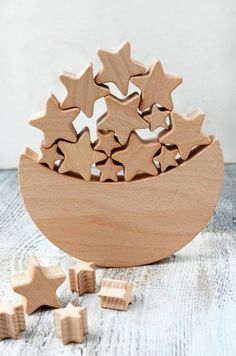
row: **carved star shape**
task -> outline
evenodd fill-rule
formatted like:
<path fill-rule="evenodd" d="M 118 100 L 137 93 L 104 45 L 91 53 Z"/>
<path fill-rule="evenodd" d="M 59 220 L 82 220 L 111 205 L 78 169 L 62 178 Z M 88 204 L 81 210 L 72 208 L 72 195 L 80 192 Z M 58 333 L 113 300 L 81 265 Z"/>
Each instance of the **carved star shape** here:
<path fill-rule="evenodd" d="M 117 140 L 113 131 L 111 131 L 106 133 L 98 132 L 98 139 L 94 148 L 96 150 L 100 151 L 104 151 L 109 158 L 111 156 L 111 152 L 113 149 L 121 147 L 120 143 Z"/>
<path fill-rule="evenodd" d="M 139 115 L 137 111 L 140 100 L 138 93 L 133 93 L 125 99 L 119 99 L 111 95 L 107 96 L 105 100 L 107 107 L 107 113 L 99 119 L 98 124 L 98 130 L 113 130 L 116 134 L 120 143 L 124 145 L 127 141 L 131 132 L 137 129 L 143 129 L 149 127 L 148 123 Z"/>
<path fill-rule="evenodd" d="M 79 174 L 88 182 L 91 178 L 91 169 L 93 164 L 101 161 L 107 158 L 106 154 L 98 151 L 95 151 L 92 147 L 90 139 L 90 134 L 88 128 L 87 128 L 79 135 L 77 143 L 70 143 L 63 141 L 58 141 L 58 146 L 63 153 L 65 158 L 64 159 L 59 167 L 58 172 L 60 173 L 73 172 Z"/>
<path fill-rule="evenodd" d="M 119 181 L 118 180 L 118 175 L 117 177 L 118 172 L 122 170 L 124 166 L 116 164 L 115 163 L 110 156 L 106 161 L 105 163 L 97 165 L 96 166 L 99 170 L 101 172 L 100 177 L 100 181 L 103 182 L 107 180 L 111 180 L 115 182 Z"/>
<path fill-rule="evenodd" d="M 0 321 L 1 325 L 0 332 L 0 340 L 7 338 L 12 338 L 16 339 L 21 331 L 25 330 L 26 325 L 25 324 L 25 316 L 22 304 L 16 303 L 10 301 L 6 303 L 0 303 Z"/>
<path fill-rule="evenodd" d="M 30 120 L 29 124 L 41 130 L 44 135 L 43 146 L 47 148 L 51 146 L 59 139 L 64 139 L 71 142 L 76 142 L 77 138 L 77 134 L 75 129 L 72 123 L 79 114 L 80 110 L 76 108 L 67 110 L 61 110 L 59 101 L 57 99 L 53 94 L 50 94 L 47 99 L 47 102 L 45 112 L 38 115 Z"/>
<path fill-rule="evenodd" d="M 170 111 L 166 110 L 161 110 L 155 105 L 153 105 L 150 112 L 143 115 L 143 117 L 149 124 L 150 131 L 153 131 L 160 127 L 162 127 L 166 129 L 168 128 L 168 126 L 166 122 L 166 119 L 170 113 Z"/>
<path fill-rule="evenodd" d="M 178 166 L 178 164 L 176 160 L 176 156 L 178 152 L 178 150 L 176 149 L 168 149 L 166 146 L 162 145 L 161 152 L 159 155 L 154 157 L 154 161 L 158 161 L 160 165 L 161 169 L 162 172 L 166 171 L 166 169 L 170 166 Z"/>
<path fill-rule="evenodd" d="M 144 73 L 146 70 L 142 64 L 135 60 L 131 59 L 131 50 L 129 42 L 125 42 L 116 52 L 110 52 L 103 50 L 98 50 L 98 55 L 103 65 L 102 69 L 100 71 L 95 78 L 96 83 L 104 83 L 111 82 L 115 84 L 123 95 L 127 95 L 128 91 L 130 77 Z"/>
<path fill-rule="evenodd" d="M 112 158 L 116 161 L 122 163 L 125 168 L 125 172 L 124 177 L 126 181 L 130 181 L 139 173 L 146 173 L 150 175 L 157 175 L 158 173 L 157 169 L 153 161 L 153 158 L 161 146 L 157 141 L 145 141 L 140 138 L 134 131 L 130 136 L 127 147 L 116 152 L 112 154 Z"/>
<path fill-rule="evenodd" d="M 45 305 L 50 306 L 56 308 L 60 307 L 60 302 L 56 294 L 56 291 L 66 278 L 65 274 L 59 265 L 51 267 L 42 267 L 37 260 L 36 257 L 31 257 L 28 267 L 27 271 L 13 275 L 11 278 L 11 283 L 14 291 L 19 294 L 23 296 L 23 305 L 26 313 L 30 314 L 41 306 Z"/>
<path fill-rule="evenodd" d="M 77 76 L 73 74 L 69 73 L 64 73 L 59 76 L 60 80 L 67 89 L 67 94 L 61 105 L 61 109 L 66 109 L 74 107 L 81 109 L 87 117 L 91 117 L 93 114 L 94 103 L 96 100 L 109 94 L 109 89 L 105 86 L 95 84 L 93 73 L 93 65 L 91 64 L 86 67 L 84 71 Z"/>
<path fill-rule="evenodd" d="M 160 135 L 160 142 L 166 144 L 173 144 L 177 146 L 181 157 L 184 161 L 187 159 L 193 147 L 199 145 L 207 145 L 211 142 L 210 138 L 201 131 L 201 128 L 205 115 L 201 110 L 196 110 L 188 115 L 184 116 L 174 111 L 171 114 L 171 122 L 172 126 L 171 130 L 164 133 Z"/>
<path fill-rule="evenodd" d="M 140 89 L 142 93 L 140 106 L 140 110 L 142 111 L 153 105 L 157 103 L 169 110 L 173 110 L 173 104 L 171 96 L 172 91 L 182 82 L 182 78 L 178 76 L 171 74 L 165 73 L 162 66 L 161 62 L 158 60 L 154 60 L 150 68 L 145 74 L 131 78 L 132 83 L 136 85 Z"/>
<path fill-rule="evenodd" d="M 40 151 L 41 151 L 38 156 L 38 160 L 37 158 L 38 163 L 42 163 L 47 164 L 50 169 L 54 169 L 55 165 L 55 163 L 57 160 L 61 160 L 65 157 L 58 153 L 57 148 L 58 147 L 57 144 L 55 144 L 49 148 L 46 148 L 42 146 L 40 147 Z"/>

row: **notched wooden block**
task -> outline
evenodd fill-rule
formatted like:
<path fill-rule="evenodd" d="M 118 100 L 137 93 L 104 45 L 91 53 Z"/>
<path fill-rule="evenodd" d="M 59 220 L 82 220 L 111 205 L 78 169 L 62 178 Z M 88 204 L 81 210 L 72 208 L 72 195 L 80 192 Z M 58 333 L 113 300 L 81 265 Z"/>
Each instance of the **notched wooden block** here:
<path fill-rule="evenodd" d="M 86 292 L 91 293 L 95 293 L 96 287 L 96 281 L 95 266 L 93 262 L 87 262 L 79 260 L 78 260 L 75 265 L 72 266 L 68 268 L 69 274 L 69 282 L 71 291 L 73 291 L 78 292 L 80 296 L 81 295 Z"/>
<path fill-rule="evenodd" d="M 50 306 L 56 308 L 60 307 L 60 302 L 56 294 L 57 289 L 64 281 L 66 277 L 60 265 L 49 267 L 42 267 L 39 263 L 36 257 L 32 256 L 29 261 L 28 268 L 25 272 L 17 273 L 11 277 L 11 282 L 13 290 L 18 294 L 22 295 L 23 299 L 23 303 L 24 309 L 27 314 L 31 314 L 42 305 Z"/>
<path fill-rule="evenodd" d="M 86 308 L 80 307 L 76 307 L 71 303 L 69 303 L 66 308 L 61 308 L 54 311 L 54 318 L 56 333 L 57 336 L 62 339 L 63 343 L 66 344 L 73 342 L 79 343 L 83 343 L 84 337 L 88 332 L 87 313 Z"/>
<path fill-rule="evenodd" d="M 101 299 L 101 305 L 103 308 L 107 308 L 125 311 L 127 310 L 129 305 L 132 301 L 132 292 L 133 286 L 132 284 L 127 282 L 127 281 L 107 279 L 102 279 L 101 285 L 101 289 L 98 295 Z"/>
<path fill-rule="evenodd" d="M 26 328 L 24 311 L 23 306 L 22 304 L 10 302 L 6 302 L 8 303 L 0 303 L 0 340 L 7 338 L 12 338 L 16 339 L 20 333 L 21 332 Z"/>

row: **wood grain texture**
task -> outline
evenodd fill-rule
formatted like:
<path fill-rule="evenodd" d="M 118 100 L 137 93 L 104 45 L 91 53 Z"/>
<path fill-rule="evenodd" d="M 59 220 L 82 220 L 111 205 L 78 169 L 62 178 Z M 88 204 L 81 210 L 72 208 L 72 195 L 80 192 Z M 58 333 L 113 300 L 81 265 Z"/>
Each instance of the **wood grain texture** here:
<path fill-rule="evenodd" d="M 129 305 L 132 301 L 132 292 L 133 286 L 132 284 L 127 282 L 128 281 L 109 279 L 102 279 L 101 284 L 101 288 L 97 296 L 101 298 L 101 307 L 103 308 L 114 309 L 118 310 L 127 311 Z"/>
<path fill-rule="evenodd" d="M 126 183 L 122 182 L 114 183 L 107 182 L 102 184 L 94 180 L 87 182 L 72 176 L 61 175 L 35 162 L 25 155 L 21 155 L 20 170 L 20 184 L 25 203 L 32 219 L 49 240 L 68 253 L 82 260 L 93 261 L 96 265 L 109 266 L 129 266 L 154 262 L 163 258 L 178 250 L 190 241 L 205 225 L 213 213 L 220 194 L 223 178 L 223 161 L 220 146 L 218 140 L 212 137 L 212 143 L 199 151 L 188 160 L 184 162 L 177 167 L 155 177 L 147 177 Z"/>
<path fill-rule="evenodd" d="M 76 264 L 72 266 L 68 269 L 69 275 L 69 282 L 71 291 L 74 291 L 81 295 L 85 293 L 95 293 L 96 285 L 96 280 L 95 267 L 93 262 L 88 262 L 77 260 Z"/>
<path fill-rule="evenodd" d="M 153 131 L 160 127 L 165 128 L 163 129 L 168 129 L 168 125 L 167 124 L 166 119 L 170 113 L 170 111 L 163 109 L 158 108 L 156 105 L 154 105 L 150 108 L 152 109 L 148 112 L 143 114 L 143 118 L 149 123 L 149 127 L 150 131 Z"/>
<path fill-rule="evenodd" d="M 178 149 L 172 148 L 172 149 L 165 147 L 167 146 L 162 145 L 161 151 L 158 155 L 154 157 L 154 161 L 159 163 L 161 171 L 162 172 L 166 171 L 167 168 L 171 166 L 174 167 L 178 166 L 178 161 L 177 163 L 176 158 L 178 151 Z"/>
<path fill-rule="evenodd" d="M 214 356 L 234 356 L 236 352 L 235 328 L 236 310 L 235 298 L 236 294 L 235 274 L 236 268 L 236 165 L 226 165 L 224 189 L 215 213 L 205 229 L 190 243 L 174 255 L 158 263 L 141 267 L 123 268 L 97 268 L 97 290 L 102 278 L 121 279 L 134 283 L 134 300 L 126 313 L 100 308 L 97 294 L 85 294 L 80 297 L 69 290 L 68 279 L 57 291 L 64 307 L 70 302 L 87 308 L 89 327 L 89 333 L 82 344 L 71 344 L 65 345 L 56 337 L 52 310 L 40 309 L 27 319 L 27 328 L 17 341 L 9 339 L 0 342 L 0 353 L 3 356 L 57 355 L 70 356 L 74 355 L 83 356 L 114 355 L 135 356 L 139 355 L 178 356 L 197 356 L 201 355 Z M 74 259 L 61 251 L 47 240 L 33 224 L 19 194 L 17 173 L 14 169 L 9 171 L 0 171 L 0 277 L 1 281 L 0 296 L 1 300 L 15 299 L 16 303 L 19 299 L 18 294 L 13 294 L 9 286 L 9 277 L 13 270 L 18 271 L 25 269 L 30 255 L 36 252 L 40 261 L 45 265 L 60 263 L 65 271 L 74 263 Z"/>
<path fill-rule="evenodd" d="M 59 160 L 60 162 L 63 158 L 64 160 L 64 156 L 58 153 L 57 148 L 58 150 L 58 146 L 59 145 L 55 144 L 49 148 L 46 148 L 42 146 L 40 148 L 40 152 L 38 156 L 38 163 L 42 163 L 47 165 L 50 169 L 54 169 L 55 165 L 55 162 Z"/>
<path fill-rule="evenodd" d="M 107 157 L 109 158 L 102 164 L 97 164 L 96 166 L 97 168 L 100 172 L 100 177 L 99 175 L 100 182 L 104 182 L 108 180 L 115 182 L 119 181 L 118 180 L 118 172 L 122 170 L 123 170 L 123 166 L 116 163 L 114 161 L 111 157 Z"/>
<path fill-rule="evenodd" d="M 25 330 L 26 325 L 24 312 L 23 305 L 18 303 L 6 302 L 8 303 L 0 303 L 0 340 L 7 338 L 12 338 L 16 339 L 18 337 L 19 333 Z"/>
<path fill-rule="evenodd" d="M 96 150 L 105 152 L 108 157 L 112 156 L 111 155 L 112 150 L 113 150 L 122 146 L 121 145 L 116 138 L 115 135 L 114 131 L 106 132 L 106 133 L 97 131 L 97 134 L 98 138 L 95 143 L 94 149 Z"/>

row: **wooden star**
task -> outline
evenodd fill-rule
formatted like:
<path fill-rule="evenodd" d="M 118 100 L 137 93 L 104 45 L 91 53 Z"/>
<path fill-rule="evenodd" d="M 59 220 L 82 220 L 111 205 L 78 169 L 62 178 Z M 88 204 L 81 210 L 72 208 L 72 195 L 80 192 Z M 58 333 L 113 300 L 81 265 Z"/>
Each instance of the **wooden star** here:
<path fill-rule="evenodd" d="M 170 113 L 171 112 L 167 110 L 163 110 L 159 109 L 156 105 L 153 105 L 150 112 L 143 115 L 143 117 L 149 124 L 150 131 L 153 131 L 160 127 L 162 127 L 166 129 L 168 128 L 168 126 L 166 122 L 166 119 Z"/>
<path fill-rule="evenodd" d="M 145 74 L 131 78 L 132 83 L 141 89 L 142 93 L 142 99 L 140 105 L 140 110 L 142 111 L 153 105 L 157 103 L 169 110 L 173 110 L 173 104 L 171 96 L 171 92 L 182 82 L 182 78 L 178 76 L 172 74 L 168 74 L 164 72 L 161 62 L 157 60 L 154 60 L 150 68 Z"/>
<path fill-rule="evenodd" d="M 127 95 L 128 91 L 129 81 L 131 77 L 140 74 L 144 73 L 146 70 L 144 66 L 140 63 L 132 59 L 131 58 L 131 50 L 129 42 L 125 42 L 116 52 L 110 52 L 103 50 L 98 50 L 98 55 L 103 65 L 102 69 L 100 71 L 95 78 L 95 80 L 98 84 L 103 83 L 111 82 L 115 84 L 123 95 Z"/>
<path fill-rule="evenodd" d="M 106 133 L 99 132 L 97 133 L 98 137 L 98 139 L 95 145 L 94 149 L 100 151 L 104 151 L 109 158 L 111 156 L 111 152 L 113 149 L 121 147 L 120 143 L 116 139 L 113 131 L 111 131 Z"/>
<path fill-rule="evenodd" d="M 63 153 L 65 158 L 64 159 L 59 167 L 58 171 L 59 173 L 72 172 L 79 174 L 88 182 L 91 178 L 91 169 L 93 164 L 101 161 L 107 158 L 106 154 L 98 151 L 96 151 L 92 148 L 90 140 L 90 133 L 87 127 L 78 137 L 78 141 L 75 143 L 70 143 L 63 141 L 58 141 L 58 146 Z"/>
<path fill-rule="evenodd" d="M 127 142 L 130 134 L 133 130 L 140 129 L 148 128 L 149 126 L 147 122 L 139 115 L 137 111 L 140 100 L 138 93 L 133 93 L 125 99 L 119 99 L 111 95 L 107 96 L 105 100 L 107 107 L 107 113 L 99 119 L 98 124 L 98 130 L 113 130 L 117 136 L 120 143 L 123 145 Z"/>
<path fill-rule="evenodd" d="M 169 149 L 163 145 L 162 144 L 161 152 L 159 155 L 154 157 L 154 161 L 158 161 L 160 165 L 161 169 L 162 173 L 163 172 L 170 166 L 178 166 L 178 164 L 176 160 L 176 156 L 178 152 L 178 150 L 176 149 Z"/>
<path fill-rule="evenodd" d="M 122 170 L 124 166 L 115 164 L 113 160 L 109 157 L 104 164 L 96 165 L 96 166 L 99 170 L 101 172 L 100 177 L 100 181 L 103 182 L 107 180 L 111 180 L 115 182 L 119 181 L 118 180 L 118 175 L 117 177 L 118 172 Z"/>
<path fill-rule="evenodd" d="M 177 146 L 181 157 L 184 161 L 187 159 L 193 147 L 199 145 L 207 145 L 211 142 L 210 138 L 201 131 L 201 128 L 205 115 L 201 110 L 196 110 L 190 114 L 186 116 L 181 115 L 174 111 L 170 114 L 172 127 L 170 131 L 165 132 L 160 135 L 159 142 L 166 144 L 173 144 Z"/>
<path fill-rule="evenodd" d="M 23 306 L 24 305 L 11 302 L 6 302 L 8 303 L 0 303 L 0 340 L 7 338 L 12 338 L 16 339 L 20 332 L 26 329 L 24 310 L 23 311 Z"/>
<path fill-rule="evenodd" d="M 84 294 L 86 292 L 90 293 L 94 293 L 96 288 L 96 282 L 95 267 L 93 262 L 87 262 L 79 260 L 77 260 L 76 264 L 68 268 L 69 274 L 69 279 L 70 287 L 71 291 L 75 291 L 76 292 L 80 295 Z"/>
<path fill-rule="evenodd" d="M 49 148 L 46 148 L 42 146 L 40 147 L 40 151 L 41 151 L 38 156 L 38 160 L 37 158 L 38 163 L 42 163 L 47 164 L 50 169 L 54 169 L 56 160 L 60 160 L 64 159 L 64 156 L 63 156 L 57 152 L 57 144 L 55 144 Z"/>
<path fill-rule="evenodd" d="M 54 316 L 55 326 L 57 336 L 62 339 L 63 343 L 66 344 L 73 342 L 82 343 L 84 336 L 88 333 L 87 312 L 86 308 L 80 307 L 76 307 L 71 303 L 69 303 L 66 308 L 61 308 L 53 311 Z"/>
<path fill-rule="evenodd" d="M 41 130 L 44 135 L 43 146 L 47 148 L 51 146 L 59 139 L 64 139 L 71 142 L 76 142 L 77 134 L 75 129 L 72 123 L 79 114 L 80 110 L 76 108 L 67 110 L 61 110 L 59 101 L 57 99 L 53 94 L 50 94 L 47 99 L 47 102 L 45 112 L 36 117 L 32 118 L 29 122 L 29 124 Z"/>
<path fill-rule="evenodd" d="M 60 307 L 60 302 L 56 294 L 57 289 L 64 281 L 66 277 L 60 265 L 55 266 L 51 267 L 42 267 L 39 263 L 35 256 L 30 258 L 27 271 L 13 275 L 11 278 L 11 282 L 13 290 L 23 296 L 23 303 L 24 309 L 27 314 L 31 314 L 33 312 L 41 306 L 45 305 L 50 306 L 56 308 Z"/>
<path fill-rule="evenodd" d="M 67 95 L 61 105 L 61 108 L 64 109 L 75 107 L 81 109 L 87 117 L 91 117 L 93 114 L 94 103 L 96 100 L 109 94 L 109 90 L 106 86 L 98 85 L 95 83 L 93 75 L 93 65 L 91 64 L 86 67 L 84 71 L 77 76 L 73 74 L 68 73 L 64 73 L 59 76 L 61 81 L 67 90 Z"/>
<path fill-rule="evenodd" d="M 136 174 L 141 173 L 146 173 L 150 175 L 157 175 L 158 173 L 157 169 L 153 161 L 153 158 L 159 149 L 161 145 L 156 141 L 145 141 L 140 138 L 134 131 L 130 136 L 127 147 L 112 154 L 112 158 L 117 161 L 123 164 L 125 168 L 125 172 L 124 177 L 126 181 L 130 181 L 134 178 Z"/>

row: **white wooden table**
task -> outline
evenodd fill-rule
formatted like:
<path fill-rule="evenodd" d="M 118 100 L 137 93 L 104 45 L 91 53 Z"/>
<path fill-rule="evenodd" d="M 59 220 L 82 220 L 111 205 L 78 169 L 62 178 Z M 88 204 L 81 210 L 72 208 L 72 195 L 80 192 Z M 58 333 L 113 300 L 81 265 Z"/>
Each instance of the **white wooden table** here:
<path fill-rule="evenodd" d="M 71 293 L 68 288 L 68 282 L 64 283 L 58 291 L 64 306 L 70 301 L 77 305 L 88 307 L 89 333 L 83 344 L 71 344 L 64 346 L 59 338 L 55 338 L 52 310 L 48 308 L 42 308 L 27 318 L 27 330 L 20 335 L 18 340 L 5 340 L 0 342 L 0 355 L 28 355 L 32 356 L 43 355 L 80 355 L 137 356 L 156 355 L 160 356 L 185 355 L 201 356 L 236 355 L 236 165 L 227 165 L 224 191 L 215 214 L 204 231 L 195 238 L 193 242 L 173 256 L 153 265 L 133 268 L 97 269 L 97 290 L 102 277 L 108 277 L 128 280 L 134 283 L 134 301 L 127 312 L 104 310 L 99 306 L 99 300 L 96 294 L 87 294 L 81 297 Z M 73 263 L 73 259 L 54 246 L 41 234 L 31 221 L 23 205 L 18 189 L 17 171 L 1 171 L 0 177 L 0 299 L 4 301 L 8 299 L 17 300 L 21 298 L 11 290 L 9 279 L 11 272 L 25 269 L 28 256 L 35 254 L 44 265 L 51 265 L 60 262 L 65 270 Z"/>

